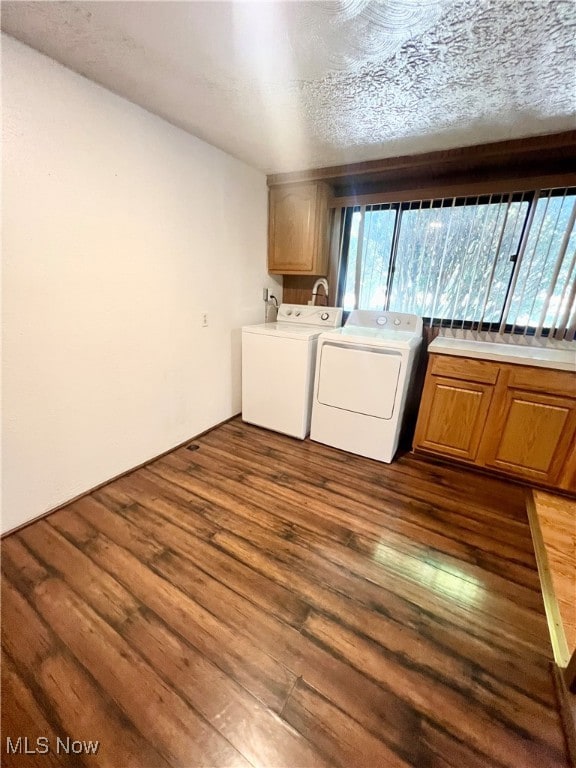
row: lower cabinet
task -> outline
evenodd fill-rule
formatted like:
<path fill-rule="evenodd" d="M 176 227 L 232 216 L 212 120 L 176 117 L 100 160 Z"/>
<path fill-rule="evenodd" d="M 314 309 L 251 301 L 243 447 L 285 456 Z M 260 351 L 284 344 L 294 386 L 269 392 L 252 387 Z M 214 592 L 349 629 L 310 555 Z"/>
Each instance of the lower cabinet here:
<path fill-rule="evenodd" d="M 414 441 L 414 449 L 450 457 L 543 485 L 576 492 L 575 452 L 576 422 L 576 377 L 571 373 L 533 367 L 431 354 L 430 358 Z"/>

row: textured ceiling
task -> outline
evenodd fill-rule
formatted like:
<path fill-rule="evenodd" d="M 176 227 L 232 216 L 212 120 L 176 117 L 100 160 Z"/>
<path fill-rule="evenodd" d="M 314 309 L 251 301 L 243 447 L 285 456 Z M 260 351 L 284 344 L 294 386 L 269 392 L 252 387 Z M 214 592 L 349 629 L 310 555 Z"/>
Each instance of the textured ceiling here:
<path fill-rule="evenodd" d="M 576 1 L 568 0 L 354 0 L 323 2 L 133 2 L 2 2 L 2 29 L 78 72 L 267 173 L 305 169 L 572 129 L 576 124 Z"/>

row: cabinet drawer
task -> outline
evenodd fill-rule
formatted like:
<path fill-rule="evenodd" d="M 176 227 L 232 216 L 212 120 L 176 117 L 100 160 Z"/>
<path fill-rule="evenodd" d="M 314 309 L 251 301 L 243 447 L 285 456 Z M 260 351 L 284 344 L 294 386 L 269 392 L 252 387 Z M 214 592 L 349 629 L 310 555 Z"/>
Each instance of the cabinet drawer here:
<path fill-rule="evenodd" d="M 510 366 L 509 386 L 518 389 L 561 395 L 572 398 L 576 398 L 576 374 L 566 371 L 562 371 L 526 366 Z"/>
<path fill-rule="evenodd" d="M 499 365 L 491 362 L 447 355 L 441 355 L 431 354 L 431 361 L 430 374 L 467 381 L 488 384 L 495 384 L 498 378 L 499 372 Z"/>

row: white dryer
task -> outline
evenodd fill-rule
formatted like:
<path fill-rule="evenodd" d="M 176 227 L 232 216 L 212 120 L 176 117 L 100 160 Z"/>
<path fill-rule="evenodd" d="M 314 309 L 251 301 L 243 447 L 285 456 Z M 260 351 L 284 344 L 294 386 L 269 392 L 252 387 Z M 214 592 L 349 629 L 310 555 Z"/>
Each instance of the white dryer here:
<path fill-rule="evenodd" d="M 345 326 L 322 334 L 318 341 L 317 357 L 310 439 L 383 462 L 391 462 L 397 450 L 404 413 L 422 339 L 423 320 L 415 315 L 399 313 L 357 310 L 351 313 Z"/>
<path fill-rule="evenodd" d="M 242 420 L 275 431 L 303 439 L 309 434 L 312 398 L 316 358 L 317 340 L 323 331 L 340 327 L 342 320 L 342 308 L 281 304 L 276 322 L 242 327 Z"/>

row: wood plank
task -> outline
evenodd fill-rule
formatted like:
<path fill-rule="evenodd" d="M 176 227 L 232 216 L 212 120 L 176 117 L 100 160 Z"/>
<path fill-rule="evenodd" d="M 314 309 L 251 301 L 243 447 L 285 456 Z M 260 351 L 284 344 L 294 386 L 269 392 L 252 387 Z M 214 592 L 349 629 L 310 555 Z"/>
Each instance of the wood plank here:
<path fill-rule="evenodd" d="M 17 534 L 43 563 L 49 567 L 53 575 L 57 575 L 65 581 L 110 624 L 116 625 L 122 622 L 139 607 L 139 602 L 117 581 L 97 566 L 82 552 L 75 547 L 43 519 L 36 524 L 22 530 Z"/>
<path fill-rule="evenodd" d="M 343 547 L 336 549 L 334 545 L 328 554 L 323 555 L 333 562 L 333 572 L 344 567 L 355 575 L 372 582 L 378 587 L 387 588 L 394 576 L 403 582 L 410 581 L 418 589 L 434 594 L 441 600 L 450 600 L 451 605 L 464 612 L 482 614 L 485 620 L 497 616 L 502 625 L 522 621 L 524 625 L 524 636 L 540 644 L 545 631 L 545 623 L 542 615 L 534 611 L 528 611 L 510 600 L 499 596 L 484 588 L 482 583 L 467 580 L 430 566 L 425 562 L 407 556 L 399 557 L 397 564 L 390 555 L 388 562 L 382 553 L 382 564 L 356 557 L 351 549 Z M 270 560 L 266 555 L 264 560 L 261 554 L 263 548 L 270 552 L 270 547 L 274 546 L 274 556 L 284 562 L 287 582 L 292 578 L 296 584 L 300 569 L 305 567 L 310 558 L 305 555 L 306 547 L 299 547 L 295 541 L 274 541 L 265 533 L 253 526 L 246 538 L 222 532 L 214 535 L 214 541 L 229 552 L 249 552 L 260 561 L 260 569 L 263 574 Z M 245 522 L 239 532 L 241 536 L 246 529 Z M 257 546 L 249 545 L 248 539 Z M 395 580 L 393 590 L 397 589 Z"/>
<path fill-rule="evenodd" d="M 199 451 L 179 450 L 111 483 L 2 542 L 3 602 L 2 645 L 12 674 L 5 691 L 15 690 L 20 702 L 8 727 L 31 726 L 73 736 L 98 728 L 103 743 L 101 764 L 113 765 L 116 751 L 123 765 L 323 766 L 374 765 L 521 768 L 565 766 L 564 744 L 549 667 L 551 655 L 522 490 L 509 484 L 401 454 L 392 465 L 383 465 L 318 444 L 271 433 L 235 420 L 198 439 Z"/>
<path fill-rule="evenodd" d="M 426 765 L 432 768 L 487 768 L 486 756 L 478 752 L 468 744 L 456 739 L 436 724 L 425 720 L 422 726 L 421 741 L 427 761 Z M 495 762 L 491 762 L 492 766 L 499 765 Z"/>
<path fill-rule="evenodd" d="M 95 499 L 114 511 L 119 511 L 136 503 L 131 491 L 135 490 L 141 493 L 147 493 L 150 498 L 154 499 L 162 497 L 177 503 L 183 502 L 192 509 L 196 509 L 195 503 L 198 499 L 181 488 L 172 488 L 170 494 L 159 493 L 157 488 L 149 483 L 149 467 L 156 463 L 152 462 L 140 471 L 137 478 L 128 475 L 111 484 L 104 487 L 93 494 Z"/>
<path fill-rule="evenodd" d="M 404 623 L 417 622 L 420 614 L 417 609 L 424 610 L 431 605 L 431 592 L 428 584 L 421 585 L 418 579 L 407 579 L 392 572 L 388 574 L 388 585 L 381 576 L 376 580 L 367 578 L 363 568 L 359 575 L 311 551 L 303 552 L 301 559 L 297 560 L 298 545 L 285 541 L 266 545 L 267 549 L 262 550 L 265 533 L 253 529 L 246 533 L 246 523 L 235 526 L 231 522 L 230 529 L 234 535 L 224 532 L 213 539 L 219 546 L 248 565 L 280 583 L 288 585 L 313 605 L 317 604 L 314 591 L 320 585 L 353 597 L 357 601 L 378 610 L 386 615 L 392 612 L 401 617 Z M 470 626 L 482 636 L 487 616 L 477 616 L 466 601 L 457 602 L 452 599 L 453 595 L 449 592 L 447 600 L 438 594 L 433 602 L 434 609 L 444 620 L 458 626 L 462 624 Z M 499 624 L 497 632 L 492 628 L 486 637 L 493 643 L 506 642 L 507 633 L 504 624 Z M 538 651 L 545 645 L 545 632 L 542 617 L 538 617 L 541 633 L 534 637 L 535 643 L 532 647 Z M 521 641 L 523 654 L 529 652 L 530 644 L 524 636 Z M 371 562 L 366 564 L 366 571 L 371 572 L 375 565 Z M 268 556 L 269 546 L 275 547 L 273 557 Z M 323 592 L 319 599 L 321 605 L 326 599 L 327 595 Z M 506 615 L 509 604 L 502 605 L 502 614 Z M 282 557 L 282 547 L 289 553 Z M 515 639 L 510 645 L 517 645 L 519 641 Z M 513 647 L 508 647 L 508 651 L 513 653 Z M 521 612 L 522 621 L 527 617 Z M 512 636 L 516 638 L 512 624 Z M 487 612 L 494 618 L 494 613 Z"/>
<path fill-rule="evenodd" d="M 46 521 L 66 538 L 81 549 L 92 539 L 98 535 L 98 531 L 78 513 L 79 507 L 75 506 L 80 502 L 73 502 L 70 506 L 59 510 L 48 517 Z M 93 494 L 86 498 L 94 499 Z"/>
<path fill-rule="evenodd" d="M 78 766 L 77 758 L 64 754 L 56 754 L 55 748 L 58 736 L 65 736 L 64 732 L 47 719 L 42 703 L 38 702 L 19 674 L 11 658 L 2 652 L 1 672 L 3 703 L 1 714 L 2 748 L 2 768 L 49 767 Z M 26 746 L 31 750 L 40 749 L 40 754 L 24 754 L 16 749 L 24 750 Z M 38 742 L 38 738 L 46 738 L 48 742 Z M 23 739 L 18 746 L 18 738 Z M 10 748 L 7 740 L 10 739 Z"/>
<path fill-rule="evenodd" d="M 342 595 L 327 591 L 338 587 L 337 575 L 334 571 L 324 583 L 316 584 L 313 577 L 302 591 L 311 603 L 398 653 L 408 653 L 415 664 L 420 663 L 423 669 L 430 669 L 436 673 L 455 676 L 465 681 L 478 661 L 478 641 L 472 637 L 474 648 L 467 652 L 466 644 L 460 636 L 460 643 L 448 645 L 449 650 L 435 642 L 427 642 L 423 635 L 418 611 L 404 604 L 390 614 L 390 601 L 381 607 L 388 615 L 374 613 L 379 597 L 366 581 L 359 582 L 360 589 L 354 589 L 347 575 L 349 589 L 358 601 L 362 585 L 367 587 L 367 594 L 362 605 L 352 603 Z M 231 626 L 261 644 L 266 651 L 296 674 L 301 675 L 301 657 L 304 652 L 298 635 L 290 634 L 288 629 L 244 604 L 235 594 L 210 585 L 189 562 L 169 554 L 153 565 L 162 575 L 185 591 L 198 602 Z M 499 671 L 504 681 L 496 680 L 492 662 L 487 665 L 491 673 L 485 684 L 499 691 L 501 697 L 504 687 L 509 698 L 524 695 L 521 682 L 525 664 L 509 660 L 506 671 L 501 667 Z M 301 566 L 294 566 L 293 571 L 301 572 Z M 292 587 L 299 590 L 302 580 Z M 548 702 L 543 702 L 545 716 Z M 491 657 L 485 652 L 486 661 Z"/>
<path fill-rule="evenodd" d="M 539 596 L 540 592 L 533 563 L 527 564 L 513 562 L 485 549 L 481 550 L 469 543 L 423 527 L 416 521 L 409 521 L 404 517 L 392 517 L 385 515 L 378 526 L 370 526 L 368 530 L 362 529 L 361 535 L 366 539 L 380 541 L 385 531 L 386 539 L 393 539 L 395 545 L 407 551 L 424 550 L 436 558 L 439 554 L 453 556 L 459 560 L 479 565 L 484 572 L 490 571 L 502 576 L 509 582 L 514 579 L 523 589 L 529 589 Z M 248 509 L 248 518 L 268 527 L 275 517 L 298 524 L 305 528 L 322 533 L 321 525 L 322 517 L 318 514 L 320 525 L 309 525 L 309 519 L 315 514 L 307 510 L 299 510 L 294 514 L 294 506 L 280 502 L 270 494 L 253 494 L 257 501 Z M 255 458 L 245 458 L 252 452 L 244 448 L 241 456 L 231 450 L 229 452 L 203 444 L 204 459 L 200 459 L 200 451 L 195 454 L 199 458 L 192 460 L 207 468 L 206 453 L 221 457 L 221 464 L 234 462 L 253 463 Z M 349 542 L 351 530 L 343 523 L 334 535 L 324 529 L 323 535 L 345 543 Z M 204 513 L 217 522 L 218 518 L 211 508 Z M 260 472 L 268 476 L 278 470 L 267 468 Z M 525 533 L 527 524 L 525 520 L 517 523 Z M 275 467 L 277 457 L 271 457 L 270 467 Z M 246 488 L 243 498 L 252 492 Z M 242 509 L 238 508 L 233 512 L 242 514 Z M 188 461 L 190 469 L 197 465 Z M 331 474 L 331 470 L 324 470 L 324 475 Z M 260 508 L 255 506 L 259 500 Z"/>
<path fill-rule="evenodd" d="M 61 722 L 67 723 L 71 737 L 75 740 L 98 742 L 97 754 L 82 758 L 82 762 L 102 768 L 141 768 L 144 764 L 156 768 L 168 768 L 170 764 L 147 742 L 145 735 L 139 732 L 132 723 L 73 658 L 67 653 L 62 653 L 46 659 L 40 666 L 36 679 Z"/>
<path fill-rule="evenodd" d="M 295 765 L 328 768 L 328 763 L 318 755 L 301 735 L 288 727 L 286 722 L 252 696 L 194 648 L 169 631 L 167 627 L 149 612 L 146 616 L 136 615 L 129 619 L 123 629 L 123 636 L 157 669 L 162 670 L 162 674 L 187 701 L 223 736 L 255 765 L 291 768 Z"/>
<path fill-rule="evenodd" d="M 436 576 L 435 571 L 441 571 L 446 574 L 445 581 L 450 590 L 458 584 L 458 579 L 468 582 L 471 588 L 480 585 L 484 588 L 489 589 L 492 594 L 501 596 L 516 606 L 537 612 L 541 618 L 542 602 L 541 595 L 535 590 L 499 575 L 489 573 L 477 564 L 464 562 L 458 558 L 446 553 L 441 553 L 421 547 L 414 549 L 404 545 L 401 537 L 387 532 L 378 538 L 356 534 L 352 535 L 347 549 L 354 550 L 350 555 L 346 549 L 338 549 L 339 554 L 346 555 L 347 559 L 363 565 L 369 562 L 402 573 L 406 567 L 411 571 L 418 571 L 420 580 L 426 580 L 426 573 L 432 581 Z M 443 576 L 436 577 L 441 581 Z M 358 557 L 359 553 L 365 557 Z"/>
<path fill-rule="evenodd" d="M 210 659 L 218 662 L 221 669 L 239 682 L 268 706 L 276 710 L 281 709 L 287 692 L 293 684 L 294 678 L 291 674 L 255 644 L 230 629 L 227 625 L 152 570 L 148 569 L 128 552 L 102 536 L 89 545 L 89 554 L 99 566 L 111 574 L 160 617 L 175 631 Z"/>
<path fill-rule="evenodd" d="M 378 179 L 389 184 L 396 179 L 413 178 L 415 171 L 429 184 L 431 178 L 441 178 L 450 172 L 457 175 L 461 184 L 476 180 L 476 175 L 470 176 L 470 169 L 492 168 L 498 170 L 494 178 L 504 180 L 518 174 L 510 174 L 517 165 L 523 166 L 524 176 L 534 175 L 536 165 L 558 157 L 566 158 L 573 157 L 576 140 L 576 130 L 553 134 L 508 140 L 404 156 L 399 156 L 335 166 L 268 175 L 268 186 L 294 183 L 331 180 L 357 187 L 364 181 Z M 462 171 L 468 171 L 468 178 L 463 180 Z M 527 155 L 533 162 L 526 162 Z"/>
<path fill-rule="evenodd" d="M 247 600 L 267 613 L 292 626 L 299 627 L 305 619 L 309 608 L 305 601 L 296 597 L 292 591 L 267 578 L 215 547 L 198 540 L 183 543 L 165 522 L 156 523 L 151 517 L 140 514 L 139 518 L 143 526 L 161 539 L 171 549 L 154 561 L 154 570 L 164 575 L 171 583 L 180 587 L 193 586 L 196 594 L 199 590 L 199 585 L 206 587 L 206 594 L 217 596 L 225 589 L 225 600 L 231 600 L 235 594 Z"/>
<path fill-rule="evenodd" d="M 486 754 L 486 758 L 511 766 L 557 766 L 564 758 L 564 744 L 557 731 L 553 731 L 544 723 L 540 722 L 535 733 L 534 715 L 526 711 L 515 713 L 522 716 L 522 722 L 508 720 L 516 724 L 504 733 L 484 708 L 438 680 L 432 683 L 410 666 L 404 666 L 376 645 L 323 616 L 312 614 L 305 623 L 304 629 L 354 666 L 360 665 L 369 676 L 408 700 L 427 717 L 440 725 L 448 732 Z M 500 713 L 498 719 L 503 722 L 507 719 L 504 713 Z"/>
<path fill-rule="evenodd" d="M 337 540 L 341 540 L 368 554 L 373 559 L 373 549 L 376 544 L 385 542 L 390 549 L 425 559 L 429 563 L 434 560 L 435 567 L 444 568 L 454 575 L 457 565 L 459 576 L 475 581 L 480 572 L 484 581 L 488 578 L 497 592 L 499 583 L 507 594 L 516 602 L 526 602 L 532 607 L 540 611 L 542 606 L 539 590 L 536 584 L 527 588 L 526 580 L 536 581 L 533 567 L 528 570 L 519 566 L 516 573 L 523 582 L 511 590 L 515 593 L 510 595 L 510 564 L 506 571 L 507 579 L 487 577 L 485 568 L 475 567 L 476 557 L 469 556 L 472 567 L 463 566 L 462 559 L 466 559 L 466 550 L 462 548 L 457 549 L 458 558 L 453 557 L 448 546 L 448 552 L 436 551 L 430 545 L 430 534 L 428 530 L 424 531 L 417 526 L 413 526 L 410 536 L 399 534 L 390 528 L 380 529 L 378 535 L 349 534 L 345 537 L 333 537 Z M 252 505 L 247 519 L 266 528 L 273 528 L 273 521 L 277 518 L 286 519 L 277 502 L 272 504 L 272 496 L 262 495 L 260 502 L 262 510 Z M 180 468 L 194 475 L 198 466 L 205 468 L 212 466 L 211 472 L 215 472 L 210 447 L 207 458 L 204 445 L 202 452 L 195 452 L 193 462 L 180 462 Z M 292 540 L 299 534 L 307 537 L 306 530 L 316 532 L 304 523 L 301 529 L 299 524 L 291 525 L 290 534 Z M 228 513 L 219 514 L 210 509 L 205 511 L 205 515 L 220 522 L 223 527 L 228 527 L 225 522 Z M 226 462 L 238 461 L 238 457 L 227 457 Z M 224 485 L 227 478 L 220 476 L 219 482 Z M 274 528 L 284 534 L 288 532 L 285 528 Z M 293 518 L 288 510 L 287 517 L 292 524 Z M 235 497 L 240 490 L 234 487 Z M 225 456 L 224 452 L 217 452 L 216 457 L 220 453 Z"/>
<path fill-rule="evenodd" d="M 522 646 L 515 645 L 513 636 L 490 638 L 486 633 L 442 620 L 440 616 L 427 616 L 426 620 L 422 622 L 420 630 L 425 638 L 445 649 L 447 653 L 451 651 L 468 659 L 474 665 L 490 672 L 491 677 L 506 684 L 515 690 L 525 693 L 549 708 L 555 708 L 555 699 L 549 687 L 549 666 L 547 660 Z"/>
<path fill-rule="evenodd" d="M 417 612 L 413 612 L 414 623 L 412 627 L 405 608 L 398 612 L 387 600 L 379 606 L 378 598 L 366 602 L 366 607 L 348 601 L 341 595 L 331 593 L 325 584 L 334 582 L 336 575 L 320 585 L 302 575 L 300 567 L 287 567 L 267 562 L 268 571 L 281 581 L 287 582 L 292 579 L 293 589 L 305 595 L 309 602 L 360 633 L 365 634 L 389 650 L 409 656 L 411 662 L 425 672 L 459 680 L 464 692 L 471 693 L 474 689 L 474 672 L 479 660 L 478 649 L 482 649 L 489 671 L 485 681 L 485 698 L 492 705 L 497 705 L 500 697 L 505 695 L 510 701 L 521 700 L 527 695 L 541 711 L 542 717 L 549 717 L 552 697 L 543 698 L 536 693 L 542 686 L 535 682 L 537 677 L 542 684 L 550 681 L 545 666 L 541 671 L 541 675 L 532 678 L 532 688 L 524 675 L 526 653 L 520 654 L 515 660 L 509 659 L 509 669 L 493 663 L 493 655 L 480 638 L 461 633 L 456 625 L 452 631 L 444 626 L 438 634 L 446 644 L 426 641 L 426 634 L 431 640 L 431 635 L 425 631 L 434 623 L 428 620 L 422 623 L 418 618 Z M 254 551 L 245 546 L 235 550 L 255 567 L 259 567 Z M 283 646 L 282 639 L 272 639 L 271 653 L 279 653 Z M 277 657 L 292 669 L 292 658 Z"/>
<path fill-rule="evenodd" d="M 573 653 L 576 648 L 576 501 L 539 490 L 533 490 L 533 497 L 543 542 L 546 552 L 554 594 L 557 600 L 565 638 L 569 653 Z"/>
<path fill-rule="evenodd" d="M 532 493 L 528 491 L 526 498 L 527 508 L 537 561 L 547 622 L 547 626 L 550 636 L 554 659 L 560 667 L 566 667 L 570 658 L 570 650 L 567 644 L 561 615 L 554 589 L 549 565 L 547 551 L 543 541 L 539 520 Z"/>
<path fill-rule="evenodd" d="M 350 766 L 357 768 L 373 768 L 381 765 L 390 768 L 405 768 L 408 764 L 398 755 L 347 715 L 321 696 L 306 684 L 299 680 L 296 684 L 283 713 L 285 719 L 317 746 L 318 750 L 325 754 L 333 765 Z"/>
<path fill-rule="evenodd" d="M 56 629 L 60 638 L 73 654 L 82 658 L 84 665 L 99 685 L 106 689 L 113 700 L 131 721 L 138 723 L 138 731 L 153 738 L 164 759 L 183 766 L 209 764 L 226 768 L 231 765 L 249 766 L 248 762 L 186 704 L 165 681 L 132 650 L 129 645 L 62 581 L 50 578 L 34 590 L 34 604 L 44 620 Z"/>
<path fill-rule="evenodd" d="M 371 711 L 366 711 L 365 702 L 368 698 L 375 705 L 379 700 L 386 699 L 388 705 L 379 711 L 394 712 L 395 730 L 397 734 L 400 729 L 400 723 L 412 722 L 413 716 L 397 699 L 387 697 L 350 669 L 337 669 L 343 665 L 310 643 L 292 628 L 272 620 L 270 616 L 253 609 L 232 592 L 209 586 L 205 579 L 198 577 L 197 570 L 192 564 L 168 552 L 153 566 L 173 583 L 177 584 L 198 602 L 237 631 L 247 636 L 296 675 L 313 680 L 316 687 L 324 691 L 338 702 L 345 701 L 347 708 L 353 708 L 359 718 L 370 723 L 371 728 L 380 735 L 384 734 L 388 740 L 395 741 L 395 735 L 383 720 L 370 718 Z M 346 682 L 335 689 L 329 682 L 335 677 Z M 356 692 L 357 702 L 353 704 L 355 696 L 350 692 Z M 365 699 L 359 695 L 364 690 Z"/>
<path fill-rule="evenodd" d="M 2 573 L 16 582 L 27 588 L 34 586 L 50 576 L 49 572 L 14 534 L 2 541 Z"/>
<path fill-rule="evenodd" d="M 201 465 L 190 462 L 188 468 L 194 467 L 194 473 L 183 472 L 182 467 L 156 463 L 151 468 L 151 472 L 165 481 L 202 495 L 206 502 L 205 517 L 208 510 L 214 520 L 214 506 L 228 511 L 239 512 L 243 509 L 248 517 L 253 517 L 261 508 L 263 513 L 259 518 L 267 525 L 272 526 L 278 523 L 277 518 L 281 515 L 286 515 L 290 522 L 296 522 L 324 536 L 345 541 L 350 537 L 350 530 L 339 522 L 328 520 L 308 508 L 300 509 L 298 505 L 286 503 L 276 497 L 270 499 L 262 509 L 263 492 L 254 491 L 243 482 L 231 480 L 227 472 L 213 474 L 202 470 Z M 223 474 L 228 482 L 233 483 L 234 494 L 232 495 L 223 488 L 222 479 Z"/>
<path fill-rule="evenodd" d="M 6 632 L 2 634 L 2 647 L 19 666 L 24 669 L 33 669 L 46 658 L 57 650 L 54 636 L 26 599 L 8 579 L 4 578 L 2 582 L 2 619 L 7 627 L 18 627 L 18 633 Z"/>
<path fill-rule="evenodd" d="M 568 756 L 572 766 L 576 764 L 576 695 L 572 686 L 571 690 L 565 676 L 566 670 L 561 670 L 556 664 L 552 664 L 552 670 L 558 702 L 560 710 L 560 715 L 566 741 Z"/>
<path fill-rule="evenodd" d="M 514 524 L 517 535 L 525 529 L 525 514 L 522 489 L 498 479 L 486 477 L 474 484 L 474 497 L 469 494 L 470 484 L 476 476 L 465 471 L 424 462 L 412 453 L 401 455 L 383 471 L 379 462 L 370 462 L 366 465 L 362 457 L 336 450 L 319 443 L 282 440 L 282 436 L 253 427 L 247 432 L 249 425 L 232 421 L 219 433 L 208 433 L 199 443 L 208 444 L 225 439 L 229 447 L 233 447 L 241 454 L 257 449 L 260 454 L 269 458 L 271 462 L 281 464 L 283 473 L 296 469 L 305 477 L 316 469 L 321 478 L 332 468 L 337 472 L 334 479 L 343 478 L 348 482 L 358 485 L 366 484 L 378 491 L 386 490 L 395 494 L 392 498 L 417 499 L 427 502 L 437 499 L 442 507 L 452 508 L 464 517 L 471 516 L 480 509 L 498 526 Z M 495 495 L 508 501 L 508 505 L 495 511 L 488 505 Z M 411 494 L 405 494 L 398 487 L 400 480 L 412 480 Z"/>
<path fill-rule="evenodd" d="M 406 725 L 414 721 L 415 715 L 395 697 L 387 696 L 364 678 L 348 668 L 302 636 L 298 631 L 249 606 L 234 593 L 214 590 L 214 598 L 209 595 L 206 583 L 189 575 L 192 565 L 170 554 L 169 558 L 174 561 L 166 568 L 165 558 L 154 566 L 160 568 L 166 578 L 173 578 L 175 583 L 187 585 L 187 593 L 238 633 L 249 638 L 296 676 L 312 680 L 317 689 L 325 692 L 326 696 L 354 711 L 361 722 L 368 722 L 371 730 L 386 741 L 406 750 L 404 732 Z M 370 700 L 374 707 L 381 701 L 380 713 L 387 711 L 387 721 L 372 716 L 372 710 L 366 712 L 365 701 Z"/>
<path fill-rule="evenodd" d="M 195 468 L 193 473 L 185 473 L 160 465 L 153 467 L 154 471 L 188 489 L 194 489 L 199 493 L 203 493 L 207 499 L 236 513 L 246 512 L 246 517 L 252 517 L 257 504 L 263 511 L 279 509 L 278 497 L 285 495 L 287 504 L 294 507 L 298 504 L 299 492 L 292 489 L 293 482 L 265 480 L 258 477 L 246 479 L 243 483 L 238 483 L 221 475 L 215 477 L 200 468 Z M 307 500 L 306 515 L 311 510 L 321 518 L 336 519 L 338 525 L 375 536 L 381 536 L 383 526 L 395 528 L 390 519 L 400 519 L 400 527 L 405 524 L 403 519 L 376 509 L 369 509 L 357 501 L 349 502 L 348 497 L 335 496 L 338 500 L 331 499 L 331 503 Z M 523 555 L 506 545 L 500 545 L 503 554 L 507 555 L 507 560 L 516 556 L 522 558 L 533 568 L 534 562 L 532 554 Z M 474 543 L 475 536 L 467 532 L 467 538 Z M 429 523 L 424 523 L 426 533 L 429 529 Z M 329 495 L 323 489 L 323 496 Z M 434 517 L 433 512 L 427 516 Z"/>
<path fill-rule="evenodd" d="M 389 479 L 385 481 L 378 475 L 372 477 L 369 473 L 372 467 L 361 469 L 351 467 L 359 457 L 346 456 L 345 465 L 335 462 L 334 473 L 330 471 L 332 466 L 328 460 L 325 467 L 319 466 L 315 475 L 314 464 L 308 457 L 297 460 L 291 455 L 277 457 L 279 462 L 284 461 L 281 471 L 277 468 L 272 474 L 259 469 L 258 475 L 266 474 L 279 486 L 289 485 L 294 490 L 307 483 L 306 496 L 313 498 L 315 477 L 321 485 L 323 499 L 328 491 L 333 490 L 337 499 L 345 500 L 348 508 L 356 510 L 358 500 L 367 501 L 371 512 L 376 498 L 378 502 L 378 510 L 384 510 L 388 516 L 399 521 L 409 518 L 428 528 L 443 530 L 444 534 L 448 533 L 446 523 L 473 531 L 480 531 L 489 538 L 487 549 L 493 549 L 497 546 L 492 539 L 496 539 L 501 546 L 509 545 L 512 538 L 516 544 L 519 539 L 518 535 L 511 536 L 512 530 L 526 534 L 525 512 L 523 505 L 523 493 L 515 488 L 513 494 L 505 494 L 514 502 L 519 502 L 522 520 L 510 519 L 505 515 L 494 515 L 482 501 L 471 496 L 465 484 L 461 484 L 459 492 L 452 490 L 448 495 L 445 488 L 438 482 L 422 484 L 413 478 L 409 498 L 398 489 L 398 482 Z M 479 523 L 477 513 L 481 508 L 492 523 L 489 531 Z M 530 538 L 524 535 L 522 549 L 532 555 Z M 500 494 L 502 484 L 498 483 L 493 490 Z M 365 487 L 369 487 L 369 498 L 362 494 Z M 439 494 L 438 487 L 442 487 L 443 497 Z M 152 469 L 157 470 L 158 465 L 153 465 Z M 320 445 L 320 450 L 327 448 Z"/>
<path fill-rule="evenodd" d="M 73 509 L 77 513 L 76 518 L 85 521 L 95 533 L 101 532 L 112 538 L 120 545 L 130 550 L 143 562 L 148 562 L 163 552 L 164 547 L 144 534 L 139 527 L 120 517 L 94 498 L 87 497 L 74 504 Z M 59 520 L 59 512 L 49 522 L 57 527 Z"/>
<path fill-rule="evenodd" d="M 144 489 L 135 487 L 127 482 L 121 484 L 126 493 L 139 505 L 154 509 L 156 514 L 161 515 L 163 519 L 168 520 L 196 538 L 208 539 L 219 529 L 203 515 L 207 503 L 201 498 L 193 504 L 190 500 L 183 502 L 167 499 L 155 489 L 152 489 L 152 483 L 147 484 L 151 487 Z"/>

